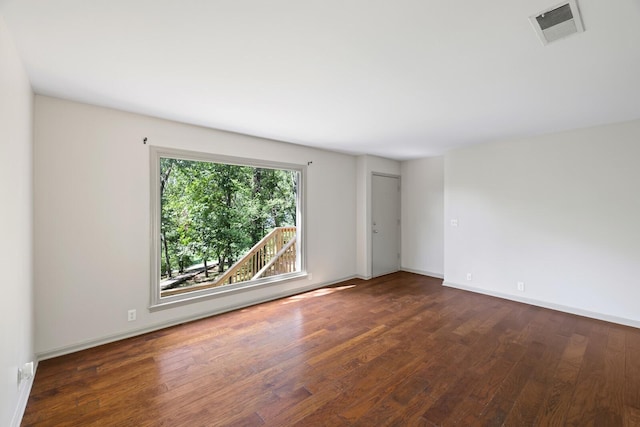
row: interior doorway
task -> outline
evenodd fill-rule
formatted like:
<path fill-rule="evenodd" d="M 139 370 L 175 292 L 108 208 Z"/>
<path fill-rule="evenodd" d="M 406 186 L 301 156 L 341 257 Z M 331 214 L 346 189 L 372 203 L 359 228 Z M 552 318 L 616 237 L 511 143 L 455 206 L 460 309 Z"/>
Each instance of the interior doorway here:
<path fill-rule="evenodd" d="M 400 178 L 395 176 L 372 174 L 372 226 L 371 230 L 372 242 L 372 276 L 375 277 L 394 272 L 399 270 L 400 258 Z"/>

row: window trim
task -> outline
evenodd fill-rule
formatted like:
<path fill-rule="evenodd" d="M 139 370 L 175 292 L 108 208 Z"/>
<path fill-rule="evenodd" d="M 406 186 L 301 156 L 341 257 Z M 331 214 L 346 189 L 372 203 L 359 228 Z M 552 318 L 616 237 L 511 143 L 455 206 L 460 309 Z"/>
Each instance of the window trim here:
<path fill-rule="evenodd" d="M 306 194 L 306 179 L 307 165 L 222 155 L 166 147 L 150 146 L 150 294 L 150 301 L 149 310 L 153 311 L 201 301 L 219 296 L 223 296 L 252 289 L 299 279 L 307 277 L 306 264 L 306 234 L 305 230 Z M 204 289 L 161 298 L 160 281 L 161 246 L 160 235 L 161 224 L 160 175 L 160 158 L 173 158 L 192 161 L 201 161 L 253 167 L 257 168 L 284 169 L 298 172 L 299 176 L 298 196 L 296 206 L 297 247 L 299 264 L 299 271 L 213 288 Z"/>

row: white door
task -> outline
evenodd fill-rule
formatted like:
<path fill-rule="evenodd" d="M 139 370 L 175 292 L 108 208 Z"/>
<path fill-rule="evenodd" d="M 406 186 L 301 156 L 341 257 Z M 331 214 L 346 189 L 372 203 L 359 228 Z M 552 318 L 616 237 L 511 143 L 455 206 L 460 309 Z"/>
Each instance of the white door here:
<path fill-rule="evenodd" d="M 372 175 L 372 276 L 375 277 L 394 272 L 399 270 L 400 247 L 400 179 L 395 177 Z"/>

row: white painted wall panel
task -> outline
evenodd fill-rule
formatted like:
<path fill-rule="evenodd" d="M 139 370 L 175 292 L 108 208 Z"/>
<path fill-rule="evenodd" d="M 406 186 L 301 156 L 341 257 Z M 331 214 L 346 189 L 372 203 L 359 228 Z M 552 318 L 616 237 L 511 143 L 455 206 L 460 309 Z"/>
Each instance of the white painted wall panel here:
<path fill-rule="evenodd" d="M 443 277 L 444 271 L 444 156 L 402 161 L 402 269 L 413 271 L 437 277 Z"/>
<path fill-rule="evenodd" d="M 518 298 L 527 298 L 547 305 L 558 306 L 640 326 L 640 280 L 638 274 L 640 255 L 640 170 L 640 120 L 520 140 L 481 145 L 448 153 L 445 161 L 445 282 Z M 517 281 L 525 282 L 525 293 L 517 291 Z M 451 227 L 450 219 L 458 219 L 458 227 Z M 472 273 L 472 281 L 466 281 L 466 273 Z"/>
<path fill-rule="evenodd" d="M 0 223 L 2 228 L 0 240 L 0 272 L 2 280 L 0 303 L 0 425 L 9 426 L 19 421 L 28 390 L 27 383 L 18 384 L 17 370 L 25 363 L 33 360 L 33 310 L 32 305 L 33 291 L 32 256 L 33 240 L 32 155 L 33 93 L 25 71 L 3 19 L 0 14 Z"/>
<path fill-rule="evenodd" d="M 196 317 L 314 285 L 335 281 L 356 275 L 356 157 L 203 128 L 41 96 L 36 96 L 35 152 L 35 225 L 36 247 L 35 270 L 37 327 L 36 352 L 51 354 L 165 324 Z M 149 146 L 142 143 L 144 137 L 148 137 L 149 144 L 235 156 L 302 164 L 312 161 L 307 174 L 306 212 L 308 271 L 313 274 L 313 280 L 298 280 L 151 313 L 147 309 L 149 302 Z M 127 309 L 138 309 L 137 322 L 127 322 Z"/>

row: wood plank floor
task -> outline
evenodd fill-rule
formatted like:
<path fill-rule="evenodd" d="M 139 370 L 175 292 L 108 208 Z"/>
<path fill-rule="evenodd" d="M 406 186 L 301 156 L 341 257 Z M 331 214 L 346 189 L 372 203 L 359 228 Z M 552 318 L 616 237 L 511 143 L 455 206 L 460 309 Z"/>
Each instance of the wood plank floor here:
<path fill-rule="evenodd" d="M 403 272 L 368 281 L 351 280 L 336 286 L 248 308 L 41 362 L 22 424 L 44 426 L 325 426 L 425 426 L 444 425 L 477 426 L 591 426 L 640 426 L 640 330 L 444 287 L 439 280 Z"/>

